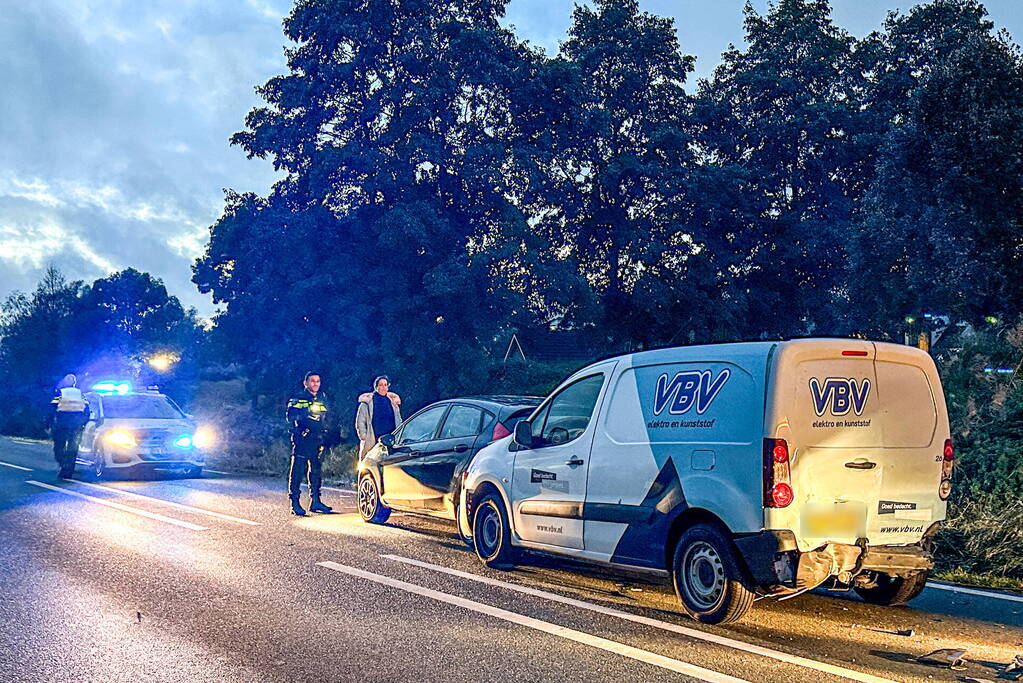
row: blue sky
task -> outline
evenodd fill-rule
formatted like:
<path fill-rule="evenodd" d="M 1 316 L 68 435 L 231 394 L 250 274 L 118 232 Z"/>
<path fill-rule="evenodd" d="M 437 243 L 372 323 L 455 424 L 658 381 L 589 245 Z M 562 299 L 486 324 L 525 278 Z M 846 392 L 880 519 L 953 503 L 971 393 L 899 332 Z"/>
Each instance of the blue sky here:
<path fill-rule="evenodd" d="M 162 278 L 171 292 L 205 316 L 213 313 L 213 304 L 190 284 L 191 267 L 222 207 L 223 188 L 266 192 L 274 177 L 268 163 L 247 160 L 241 150 L 228 146 L 228 137 L 242 127 L 245 114 L 260 102 L 252 89 L 284 69 L 282 19 L 292 4 L 284 0 L 37 0 L 9 4 L 0 15 L 0 70 L 5 80 L 0 108 L 0 298 L 17 289 L 31 290 L 48 264 L 57 265 L 71 278 L 89 281 L 129 265 Z M 697 56 L 696 77 L 708 77 L 728 43 L 742 44 L 742 0 L 640 0 L 643 10 L 675 18 L 683 52 Z M 521 37 L 553 54 L 568 28 L 573 3 L 565 0 L 510 0 L 507 19 Z M 893 4 L 891 0 L 833 0 L 835 22 L 860 37 L 879 27 L 889 9 L 907 9 L 916 3 Z M 995 24 L 1023 37 L 1023 0 L 990 0 L 986 4 Z M 754 7 L 765 12 L 768 0 L 754 0 Z"/>

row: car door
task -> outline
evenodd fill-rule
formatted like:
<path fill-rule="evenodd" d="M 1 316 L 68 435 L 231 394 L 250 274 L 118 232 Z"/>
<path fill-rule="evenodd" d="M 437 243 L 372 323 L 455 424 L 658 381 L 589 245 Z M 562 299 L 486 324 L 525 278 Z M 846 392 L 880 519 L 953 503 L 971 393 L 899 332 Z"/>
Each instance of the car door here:
<path fill-rule="evenodd" d="M 80 464 L 92 464 L 95 460 L 95 453 L 93 447 L 97 429 L 102 419 L 102 405 L 101 401 L 97 395 L 90 393 L 86 395 L 86 399 L 89 403 L 90 412 L 90 416 L 84 428 L 80 443 L 80 455 L 79 459 Z M 80 457 L 88 453 L 88 457 L 84 458 Z"/>
<path fill-rule="evenodd" d="M 554 394 L 531 421 L 534 444 L 532 448 L 517 447 L 513 470 L 512 492 L 514 521 L 517 533 L 523 540 L 567 548 L 583 549 L 583 512 L 590 447 L 593 439 L 593 418 L 606 380 L 606 371 L 599 370 L 574 380 Z"/>
<path fill-rule="evenodd" d="M 475 406 L 456 403 L 451 406 L 435 439 L 423 447 L 421 457 L 407 462 L 405 468 L 422 486 L 426 495 L 422 501 L 424 508 L 434 511 L 453 511 L 449 497 L 456 474 L 474 451 L 474 445 L 480 433 L 485 411 Z"/>
<path fill-rule="evenodd" d="M 381 459 L 383 483 L 382 499 L 388 504 L 403 507 L 421 508 L 425 506 L 425 501 L 435 495 L 420 479 L 422 476 L 421 459 L 431 450 L 443 419 L 450 406 L 446 403 L 427 408 L 406 421 L 396 433 L 394 445 L 390 447 L 387 455 Z"/>

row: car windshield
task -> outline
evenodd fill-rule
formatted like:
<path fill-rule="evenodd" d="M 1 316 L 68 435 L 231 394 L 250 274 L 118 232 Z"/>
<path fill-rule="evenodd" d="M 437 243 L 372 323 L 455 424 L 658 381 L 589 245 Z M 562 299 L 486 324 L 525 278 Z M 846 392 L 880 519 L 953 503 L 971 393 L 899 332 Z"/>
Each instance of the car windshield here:
<path fill-rule="evenodd" d="M 130 394 L 122 396 L 107 396 L 103 398 L 103 413 L 105 418 L 175 419 L 181 419 L 184 415 L 163 395 L 142 395 Z"/>

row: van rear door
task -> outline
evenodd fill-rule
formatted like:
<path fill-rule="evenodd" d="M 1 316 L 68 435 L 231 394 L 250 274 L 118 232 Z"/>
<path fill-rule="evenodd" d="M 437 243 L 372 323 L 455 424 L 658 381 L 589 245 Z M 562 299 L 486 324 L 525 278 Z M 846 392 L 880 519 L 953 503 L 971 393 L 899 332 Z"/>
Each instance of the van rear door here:
<path fill-rule="evenodd" d="M 853 340 L 804 340 L 783 344 L 776 363 L 767 435 L 788 441 L 794 501 L 785 508 L 765 510 L 768 527 L 794 530 L 802 550 L 818 547 L 826 542 L 853 543 L 864 537 L 869 545 L 899 545 L 919 542 L 926 529 L 936 520 L 944 519 L 945 505 L 938 495 L 943 447 L 949 428 L 940 386 L 933 362 L 926 353 L 910 347 Z"/>

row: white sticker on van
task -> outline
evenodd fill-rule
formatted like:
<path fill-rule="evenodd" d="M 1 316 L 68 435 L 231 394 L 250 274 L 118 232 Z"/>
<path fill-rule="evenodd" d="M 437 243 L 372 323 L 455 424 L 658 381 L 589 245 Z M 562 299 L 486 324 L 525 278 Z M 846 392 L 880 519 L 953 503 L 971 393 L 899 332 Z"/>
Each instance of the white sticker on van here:
<path fill-rule="evenodd" d="M 688 413 L 695 405 L 698 415 L 705 413 L 730 377 L 730 369 L 724 368 L 711 382 L 712 370 L 678 372 L 669 382 L 667 373 L 660 374 L 656 382 L 654 398 L 654 416 L 660 415 L 667 406 L 669 414 L 678 415 Z"/>
<path fill-rule="evenodd" d="M 845 415 L 852 409 L 856 415 L 861 415 L 865 407 L 871 384 L 869 379 L 865 378 L 859 381 L 852 378 L 843 378 L 829 377 L 824 380 L 823 386 L 818 378 L 810 378 L 809 384 L 814 405 L 814 409 L 817 416 L 822 416 L 828 408 L 830 403 L 830 413 L 837 416 Z"/>

